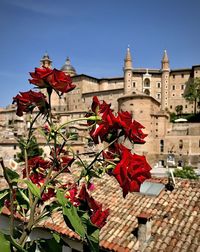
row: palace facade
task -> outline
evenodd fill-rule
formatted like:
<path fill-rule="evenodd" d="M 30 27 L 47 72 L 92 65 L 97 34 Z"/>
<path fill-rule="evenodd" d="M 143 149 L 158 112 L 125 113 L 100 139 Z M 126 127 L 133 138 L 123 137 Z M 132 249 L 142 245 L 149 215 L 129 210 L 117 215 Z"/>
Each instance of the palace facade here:
<path fill-rule="evenodd" d="M 121 110 L 130 112 L 135 120 L 139 121 L 145 128 L 144 132 L 148 134 L 145 145 L 134 145 L 134 152 L 145 155 L 152 166 L 159 165 L 165 166 L 167 157 L 169 153 L 174 154 L 176 165 L 186 163 L 198 166 L 200 162 L 200 124 L 184 122 L 176 123 L 171 123 L 169 119 L 169 113 L 175 112 L 177 105 L 183 105 L 183 113 L 192 113 L 194 109 L 194 104 L 185 100 L 183 96 L 186 82 L 191 78 L 200 77 L 200 65 L 195 65 L 190 68 L 176 69 L 170 69 L 169 59 L 166 51 L 164 51 L 160 69 L 134 68 L 130 50 L 128 47 L 124 62 L 123 75 L 119 77 L 105 78 L 98 78 L 84 74 L 77 74 L 68 57 L 65 63 L 60 69 L 71 76 L 76 87 L 71 93 L 63 94 L 60 98 L 54 92 L 52 103 L 55 119 L 60 123 L 73 118 L 79 118 L 84 117 L 85 113 L 90 109 L 92 98 L 96 95 L 100 99 L 112 104 L 112 109 L 116 112 Z M 23 132 L 28 122 L 28 117 L 18 118 L 15 114 L 15 107 L 9 106 L 0 110 L 1 143 L 0 146 L 0 152 L 1 156 L 5 155 L 9 158 L 13 158 L 18 148 L 16 141 L 16 137 L 23 135 Z M 78 154 L 93 151 L 95 147 L 90 144 L 85 140 L 86 130 L 84 124 L 78 123 L 71 125 L 71 131 L 81 133 L 77 141 L 73 143 Z M 41 66 L 52 67 L 52 61 L 46 53 L 41 60 Z"/>

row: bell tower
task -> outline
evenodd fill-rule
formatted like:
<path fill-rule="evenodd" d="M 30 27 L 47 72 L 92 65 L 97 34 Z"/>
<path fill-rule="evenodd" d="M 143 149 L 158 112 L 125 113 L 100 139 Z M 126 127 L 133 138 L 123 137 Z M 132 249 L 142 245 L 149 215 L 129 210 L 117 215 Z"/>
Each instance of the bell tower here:
<path fill-rule="evenodd" d="M 126 56 L 124 60 L 124 66 L 123 71 L 124 69 L 124 94 L 128 94 L 131 90 L 132 86 L 132 60 L 129 46 L 128 45 Z"/>
<path fill-rule="evenodd" d="M 52 61 L 47 53 L 48 52 L 46 52 L 40 61 L 40 67 L 43 67 L 52 68 Z"/>
<path fill-rule="evenodd" d="M 166 49 L 164 52 L 164 54 L 161 63 L 161 70 L 162 74 L 161 81 L 161 110 L 165 110 L 169 105 L 168 103 L 169 97 L 169 76 L 170 72 L 169 61 Z"/>

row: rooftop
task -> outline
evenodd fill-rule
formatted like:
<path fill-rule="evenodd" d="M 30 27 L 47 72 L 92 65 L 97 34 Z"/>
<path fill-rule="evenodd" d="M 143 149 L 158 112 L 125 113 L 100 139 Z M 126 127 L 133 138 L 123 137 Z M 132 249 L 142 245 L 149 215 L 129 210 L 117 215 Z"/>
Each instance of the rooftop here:
<path fill-rule="evenodd" d="M 144 251 L 146 252 L 151 251 L 199 251 L 200 247 L 200 189 L 199 181 L 183 179 L 177 179 L 175 188 L 172 192 L 162 189 L 158 196 L 149 196 L 145 194 L 135 193 L 129 193 L 125 199 L 122 196 L 122 192 L 116 180 L 112 177 L 106 175 L 101 179 L 96 181 L 96 188 L 92 193 L 95 199 L 103 203 L 104 208 L 110 208 L 110 214 L 106 225 L 101 229 L 100 236 L 100 244 L 101 248 L 107 251 L 130 252 L 138 251 L 138 241 L 134 234 L 133 234 L 138 225 L 136 216 L 142 213 L 152 216 L 152 224 L 151 237 Z M 39 224 L 44 227 L 50 230 L 54 230 L 72 239 L 79 240 L 79 236 L 68 228 L 59 214 L 55 213 L 52 217 L 52 219 L 48 219 Z M 153 178 L 147 181 L 151 182 L 167 184 L 167 178 Z"/>

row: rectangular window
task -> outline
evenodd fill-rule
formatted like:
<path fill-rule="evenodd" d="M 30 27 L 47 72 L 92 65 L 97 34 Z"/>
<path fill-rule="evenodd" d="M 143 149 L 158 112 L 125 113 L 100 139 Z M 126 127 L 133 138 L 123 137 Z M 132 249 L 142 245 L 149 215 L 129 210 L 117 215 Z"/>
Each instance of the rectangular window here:
<path fill-rule="evenodd" d="M 184 85 L 181 85 L 181 90 L 184 90 Z"/>
<path fill-rule="evenodd" d="M 175 75 L 173 75 L 173 79 L 175 79 Z"/>
<path fill-rule="evenodd" d="M 181 74 L 181 77 L 184 78 L 184 74 Z"/>
<path fill-rule="evenodd" d="M 159 81 L 157 84 L 157 88 L 160 88 L 161 87 L 161 83 Z"/>
<path fill-rule="evenodd" d="M 172 90 L 175 90 L 175 85 L 173 85 L 172 88 Z"/>

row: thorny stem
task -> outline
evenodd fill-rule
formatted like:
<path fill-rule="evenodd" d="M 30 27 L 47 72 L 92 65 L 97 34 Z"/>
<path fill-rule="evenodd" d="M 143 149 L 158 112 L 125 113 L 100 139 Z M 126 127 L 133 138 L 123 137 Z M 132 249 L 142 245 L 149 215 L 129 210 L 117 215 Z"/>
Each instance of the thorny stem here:
<path fill-rule="evenodd" d="M 29 174 L 28 163 L 28 159 L 27 150 L 25 147 L 24 152 L 25 164 L 26 176 L 28 180 L 29 178 Z M 33 201 L 33 196 L 29 188 L 28 189 L 29 198 L 30 202 L 30 205 L 32 205 Z"/>
<path fill-rule="evenodd" d="M 14 189 L 12 183 L 12 182 L 8 176 L 7 173 L 6 169 L 7 169 L 4 164 L 4 162 L 2 158 L 0 158 L 0 163 L 2 167 L 4 175 L 4 177 L 6 180 L 8 184 L 10 191 L 10 205 L 11 203 L 10 208 L 10 232 L 11 236 L 13 236 L 14 224 L 14 194 L 13 196 Z"/>
<path fill-rule="evenodd" d="M 36 197 L 31 207 L 30 216 L 30 218 L 28 224 L 26 228 L 22 234 L 19 240 L 19 245 L 20 243 L 23 247 L 28 236 L 31 231 L 31 230 L 35 223 L 35 219 L 34 218 L 35 214 L 35 210 L 39 200 L 39 197 Z M 43 193 L 46 188 L 46 186 L 53 180 L 51 179 L 50 178 L 55 164 L 56 158 L 56 154 L 57 142 L 56 133 L 55 131 L 54 142 L 54 161 L 48 173 L 44 183 L 40 189 L 40 195 L 41 197 Z M 51 118 L 50 119 L 51 121 Z"/>
<path fill-rule="evenodd" d="M 101 120 L 101 117 L 97 116 L 93 117 L 95 116 L 90 116 L 92 117 L 87 117 L 79 118 L 69 121 L 61 125 L 57 130 L 58 131 L 63 128 L 67 125 L 74 122 L 86 120 L 89 121 Z"/>
<path fill-rule="evenodd" d="M 30 123 L 29 132 L 28 133 L 27 146 L 29 142 L 30 141 L 32 132 L 33 126 L 37 119 L 41 114 L 41 113 L 40 111 Z"/>

